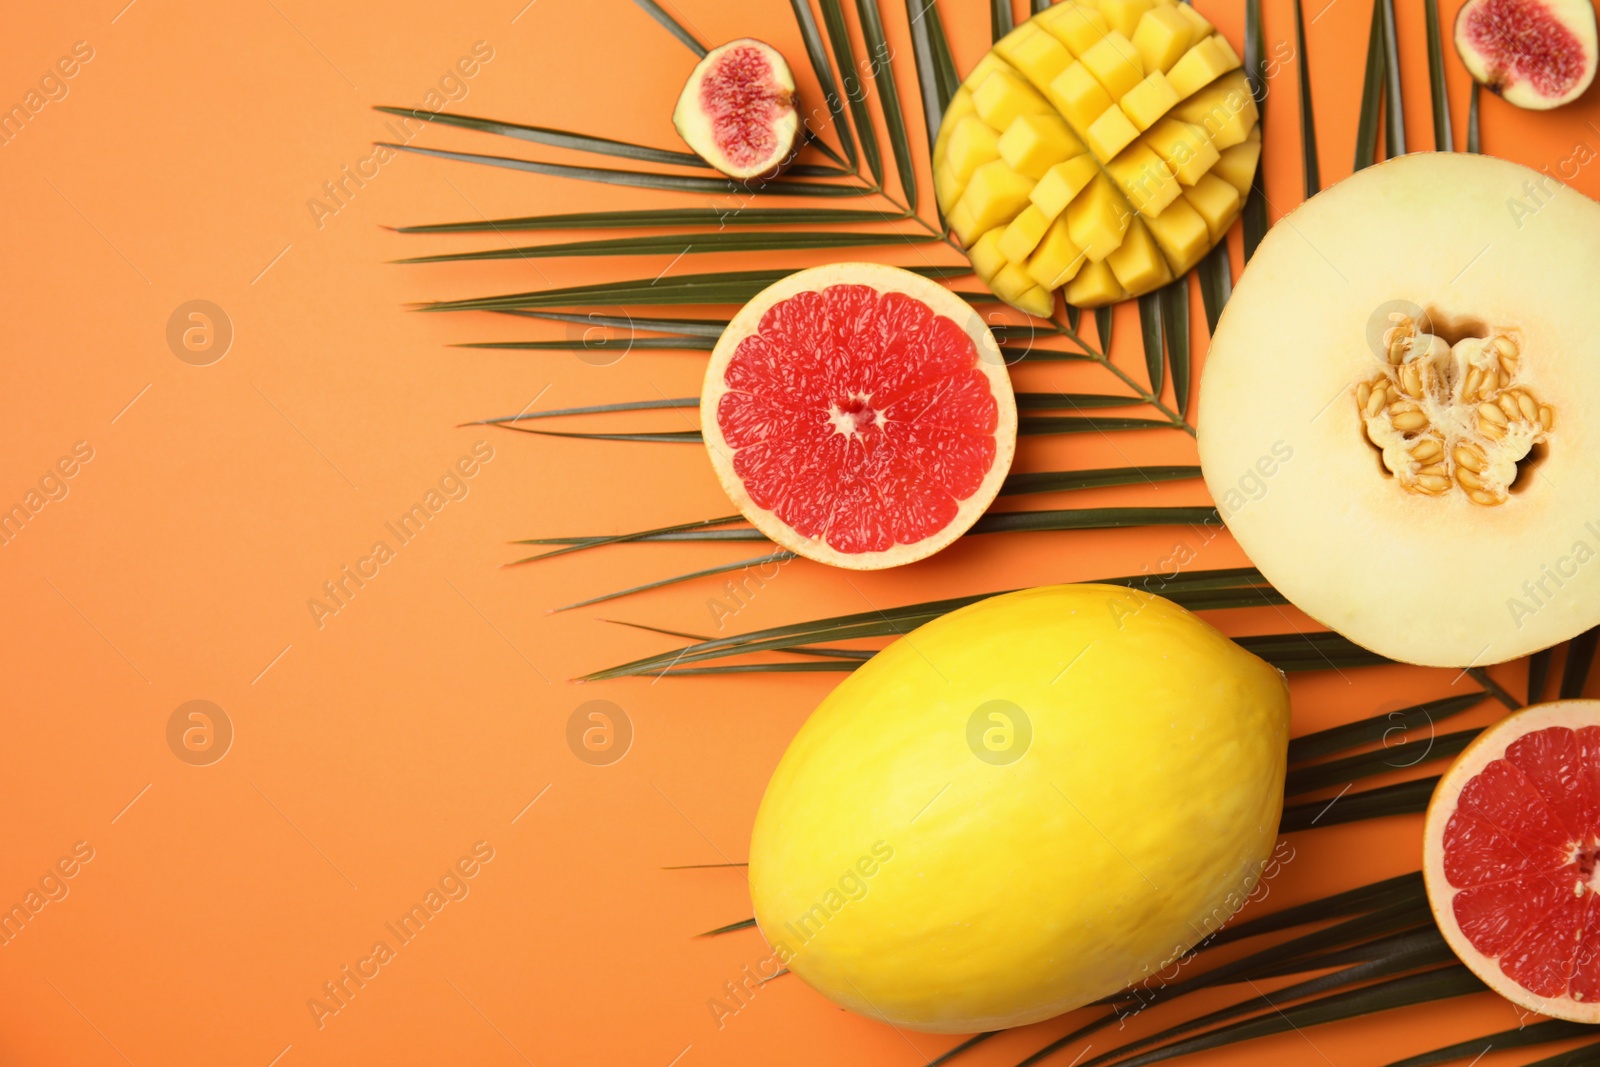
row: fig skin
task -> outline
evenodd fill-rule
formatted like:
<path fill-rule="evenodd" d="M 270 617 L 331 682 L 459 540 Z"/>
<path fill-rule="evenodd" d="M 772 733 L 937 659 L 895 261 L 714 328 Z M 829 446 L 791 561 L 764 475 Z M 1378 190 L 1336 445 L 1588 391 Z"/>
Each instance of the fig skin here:
<path fill-rule="evenodd" d="M 793 74 L 784 57 L 772 46 L 753 38 L 740 38 L 712 49 L 701 59 L 685 83 L 673 115 L 674 126 L 685 143 L 708 164 L 729 178 L 742 181 L 773 176 L 796 155 L 800 128 Z"/>
<path fill-rule="evenodd" d="M 1468 0 L 1457 15 L 1453 34 L 1456 50 L 1473 79 L 1515 106 L 1531 110 L 1547 110 L 1574 101 L 1586 91 L 1593 80 L 1600 61 L 1595 12 L 1591 0 Z M 1474 31 L 1474 19 L 1481 28 L 1483 22 L 1519 22 L 1519 45 L 1531 39 L 1544 50 L 1536 57 L 1541 63 L 1534 67 L 1516 55 L 1511 41 L 1499 49 L 1479 47 L 1484 34 Z M 1556 86 L 1538 84 L 1553 78 L 1562 79 Z"/>

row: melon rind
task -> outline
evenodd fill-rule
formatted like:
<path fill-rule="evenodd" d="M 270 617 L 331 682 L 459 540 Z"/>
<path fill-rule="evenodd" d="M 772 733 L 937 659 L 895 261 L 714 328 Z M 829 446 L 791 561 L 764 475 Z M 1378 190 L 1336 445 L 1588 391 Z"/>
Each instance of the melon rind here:
<path fill-rule="evenodd" d="M 713 350 L 704 381 L 700 405 L 702 434 L 719 481 L 740 512 L 768 538 L 796 554 L 838 567 L 857 570 L 883 569 L 923 559 L 952 543 L 972 526 L 995 498 L 1009 470 L 1015 452 L 1017 417 L 1014 393 L 998 344 L 981 316 L 960 297 L 929 279 L 902 269 L 877 263 L 835 263 L 796 272 L 760 292 L 733 317 Z M 880 293 L 901 292 L 925 304 L 936 314 L 952 319 L 974 341 L 979 357 L 977 365 L 986 378 L 997 405 L 994 462 L 976 492 L 959 503 L 957 514 L 945 527 L 922 541 L 877 552 L 842 553 L 818 538 L 803 537 L 771 511 L 756 504 L 733 467 L 733 453 L 717 421 L 718 402 L 726 389 L 724 374 L 741 340 L 757 331 L 763 315 L 771 306 L 800 292 L 820 290 L 836 284 L 867 285 Z"/>
<path fill-rule="evenodd" d="M 1268 581 L 1304 612 L 1365 648 L 1405 663 L 1457 667 L 1501 663 L 1550 646 L 1600 624 L 1600 444 L 1592 415 L 1600 410 L 1600 305 L 1592 290 L 1600 271 L 1600 206 L 1536 170 L 1478 154 L 1426 153 L 1403 156 L 1360 172 L 1309 201 L 1269 230 L 1221 316 L 1203 371 L 1199 401 L 1199 455 L 1208 487 L 1234 537 Z M 1524 384 L 1557 413 L 1546 456 L 1527 487 L 1496 508 L 1472 504 L 1462 492 L 1432 498 L 1399 490 L 1365 442 L 1352 393 L 1378 366 L 1366 338 L 1373 313 L 1396 299 L 1521 330 Z"/>
<path fill-rule="evenodd" d="M 1463 787 L 1496 759 L 1502 757 L 1511 743 L 1524 736 L 1549 727 L 1566 727 L 1574 730 L 1600 725 L 1600 700 L 1566 700 L 1531 706 L 1496 723 L 1474 740 L 1441 778 L 1424 819 L 1423 872 L 1430 906 L 1440 931 L 1456 955 L 1479 978 L 1506 999 L 1539 1014 L 1584 1023 L 1600 1023 L 1600 1001 L 1586 1004 L 1569 998 L 1545 999 L 1510 980 L 1500 969 L 1496 958 L 1485 957 L 1467 938 L 1456 919 L 1452 902 L 1456 891 L 1445 876 L 1443 837 Z"/>

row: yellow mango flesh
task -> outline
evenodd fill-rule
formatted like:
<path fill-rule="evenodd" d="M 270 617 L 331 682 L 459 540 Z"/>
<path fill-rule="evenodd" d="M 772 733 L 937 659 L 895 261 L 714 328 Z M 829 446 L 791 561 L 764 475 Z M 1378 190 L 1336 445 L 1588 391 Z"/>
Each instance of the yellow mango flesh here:
<path fill-rule="evenodd" d="M 1038 286 L 1068 287 L 1069 302 L 1092 307 L 1149 291 L 1190 269 L 1236 220 L 1259 163 L 1259 113 L 1235 50 L 1192 6 L 1172 0 L 1063 0 L 1011 31 L 980 61 L 956 95 L 934 146 L 934 189 L 953 233 L 968 247 L 997 229 L 991 248 L 1010 264 L 1028 263 Z M 1028 291 L 1014 273 L 1001 297 L 1017 305 Z M 1063 262 L 1059 253 L 1070 246 L 1081 263 Z M 1060 243 L 1051 245 L 1052 223 L 1061 220 Z M 1107 261 L 1126 241 L 1131 246 L 1110 265 Z"/>

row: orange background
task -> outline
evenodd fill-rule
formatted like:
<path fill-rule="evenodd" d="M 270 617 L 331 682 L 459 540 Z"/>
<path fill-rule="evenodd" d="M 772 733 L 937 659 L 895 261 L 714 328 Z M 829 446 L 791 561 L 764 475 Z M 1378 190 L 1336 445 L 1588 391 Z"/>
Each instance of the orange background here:
<path fill-rule="evenodd" d="M 742 860 L 762 786 L 793 731 L 836 678 L 804 674 L 571 685 L 566 679 L 671 645 L 606 617 L 708 633 L 715 578 L 563 615 L 547 609 L 615 588 L 753 554 L 749 546 L 633 544 L 510 570 L 515 537 L 621 532 L 729 511 L 699 448 L 533 438 L 456 424 L 524 409 L 696 394 L 703 355 L 637 351 L 606 367 L 567 353 L 451 350 L 450 341 L 563 336 L 549 325 L 485 315 L 407 315 L 404 303 L 690 271 L 822 263 L 829 255 L 386 266 L 398 256 L 493 245 L 487 238 L 401 237 L 382 226 L 616 207 L 705 205 L 702 197 L 594 185 L 402 155 L 320 223 L 307 202 L 390 135 L 370 104 L 415 105 L 478 40 L 494 50 L 453 110 L 679 148 L 668 115 L 694 57 L 626 0 L 335 4 L 264 0 L 222 5 L 106 0 L 86 5 L 16 5 L 0 44 L 0 106 L 18 102 L 80 40 L 94 55 L 0 153 L 8 270 L 1 297 L 8 353 L 0 406 L 0 507 L 18 503 L 81 440 L 94 455 L 0 552 L 6 739 L 0 753 L 7 835 L 0 857 L 0 907 L 19 902 L 78 841 L 94 855 L 0 953 L 0 1062 L 15 1064 L 683 1063 L 920 1063 L 952 1040 L 898 1032 L 837 1010 L 791 978 L 771 984 L 719 1026 L 707 1002 L 766 954 L 754 930 L 704 941 L 693 934 L 750 914 L 738 870 L 663 871 L 665 866 Z M 977 536 L 896 573 L 848 575 L 794 562 L 728 624 L 731 631 L 960 593 L 1135 573 L 1187 543 L 1203 568 L 1244 562 L 1228 538 L 1171 530 Z M 1412 816 L 1302 834 L 1272 897 L 1285 904 L 1416 867 L 1420 820 Z M 1310 0 L 1308 34 L 1325 183 L 1349 173 L 1370 4 Z M 1316 1050 L 1341 1067 L 1383 1060 L 1518 1021 L 1505 1003 L 1483 996 L 1312 1032 Z M 1461 690 L 1451 672 L 1396 668 L 1295 677 L 1297 733 Z M 321 1027 L 308 1005 L 480 840 L 494 850 L 468 887 Z M 480 441 L 494 459 L 336 615 L 315 622 L 308 605 Z M 1535 166 L 1558 164 L 1579 140 L 1600 144 L 1596 95 L 1542 116 L 1484 101 L 1484 147 Z M 1192 440 L 1170 432 L 1026 440 L 1017 470 L 1194 460 Z M 757 34 L 789 54 L 815 97 L 789 6 L 683 0 L 677 10 L 707 44 Z M 1301 198 L 1293 62 L 1269 83 L 1266 186 L 1277 216 Z M 564 742 L 568 715 L 597 696 L 621 705 L 636 731 L 631 751 L 611 767 L 580 763 Z M 201 368 L 176 359 L 164 336 L 173 309 L 197 297 L 222 306 L 236 333 L 225 359 Z M 226 758 L 206 767 L 181 762 L 166 741 L 173 709 L 196 698 L 221 706 L 236 733 Z M 1421 4 L 1399 4 L 1410 144 L 1431 145 Z M 1031 507 L 1205 502 L 1193 482 L 1029 501 Z M 963 72 L 988 45 L 987 5 L 946 0 L 939 5 Z M 902 5 L 883 4 L 913 140 L 924 140 Z M 425 130 L 416 143 L 626 167 L 457 131 Z M 1306 1037 L 1289 1035 L 1209 1057 L 1211 1063 L 1314 1062 Z M 1045 364 L 1018 370 L 1021 388 L 1108 389 L 1102 371 Z M 1065 1030 L 1058 1022 L 997 1039 L 970 1062 L 1007 1064 Z M 1231 634 L 1309 625 L 1291 611 L 1218 613 Z M 1266 0 L 1266 55 L 1293 43 L 1289 4 Z M 1117 358 L 1142 380 L 1135 322 L 1124 308 Z M 1241 5 L 1201 0 L 1198 6 L 1240 43 Z M 685 412 L 618 417 L 617 428 L 685 428 Z M 1466 77 L 1447 56 L 1459 145 L 1466 118 Z M 910 265 L 949 256 L 907 246 L 873 258 Z M 1600 193 L 1600 176 L 1585 169 L 1575 184 Z M 1520 688 L 1522 666 L 1495 671 Z"/>

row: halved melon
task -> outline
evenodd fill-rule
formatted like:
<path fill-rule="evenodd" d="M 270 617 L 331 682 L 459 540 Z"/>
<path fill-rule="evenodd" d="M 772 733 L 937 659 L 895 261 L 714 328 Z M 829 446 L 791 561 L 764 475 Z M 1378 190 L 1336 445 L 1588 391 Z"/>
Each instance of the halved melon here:
<path fill-rule="evenodd" d="M 1259 112 L 1236 52 L 1193 8 L 1176 0 L 1067 0 L 1048 8 L 1000 40 L 975 68 L 951 101 L 934 148 L 935 193 L 953 233 L 971 250 L 989 233 L 1021 224 L 1000 247 L 1005 258 L 973 263 L 980 278 L 1002 299 L 1037 316 L 1053 312 L 1053 289 L 1066 288 L 1069 301 L 1090 307 L 1149 292 L 1193 267 L 1236 219 L 1252 182 L 1260 150 Z M 1073 243 L 1064 261 L 1062 242 L 1040 244 L 1044 225 L 1063 221 Z M 1113 256 L 1129 240 L 1138 246 Z"/>
<path fill-rule="evenodd" d="M 1554 644 L 1600 624 L 1600 305 L 1592 289 L 1600 271 L 1600 206 L 1537 171 L 1483 155 L 1410 154 L 1360 172 L 1307 202 L 1267 233 L 1222 315 L 1201 379 L 1199 449 L 1205 479 L 1230 531 L 1270 582 L 1306 613 L 1372 651 L 1409 663 L 1462 667 L 1507 661 Z"/>

